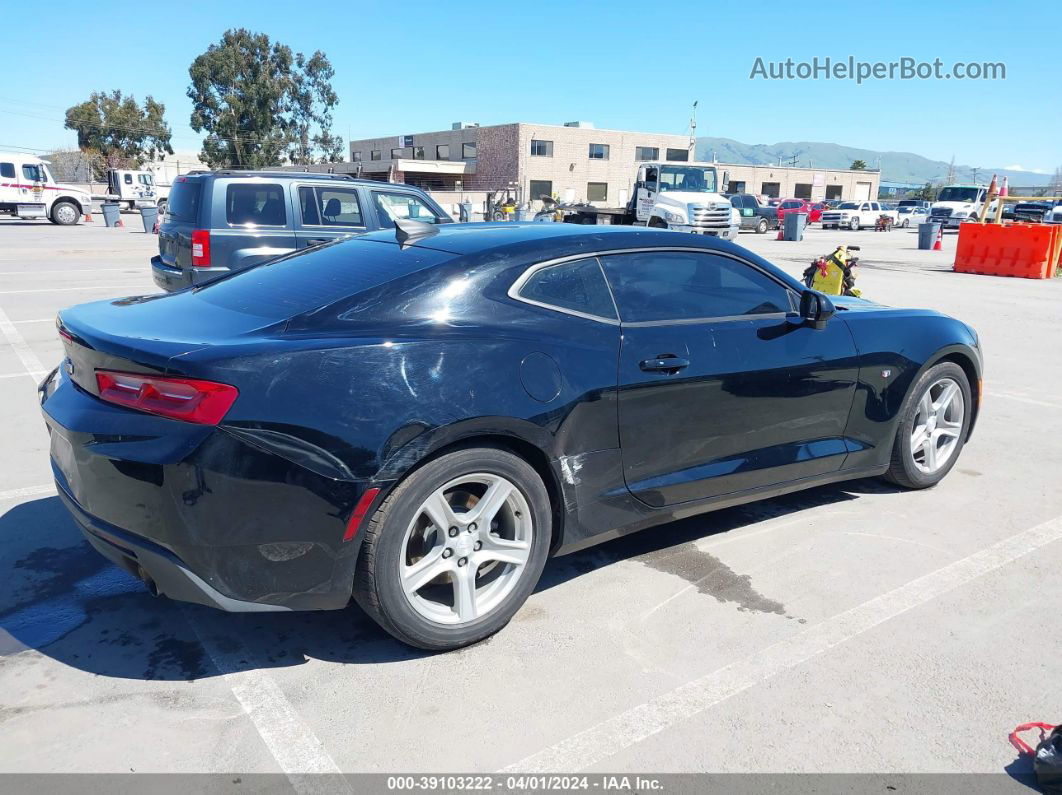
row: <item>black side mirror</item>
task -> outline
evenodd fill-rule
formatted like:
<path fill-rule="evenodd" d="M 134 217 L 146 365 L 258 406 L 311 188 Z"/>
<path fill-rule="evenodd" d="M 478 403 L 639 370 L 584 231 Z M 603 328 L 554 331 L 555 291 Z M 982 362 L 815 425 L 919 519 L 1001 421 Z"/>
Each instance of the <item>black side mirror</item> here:
<path fill-rule="evenodd" d="M 806 290 L 801 293 L 800 304 L 800 316 L 817 331 L 825 328 L 827 322 L 835 313 L 835 307 L 826 295 L 812 290 Z"/>

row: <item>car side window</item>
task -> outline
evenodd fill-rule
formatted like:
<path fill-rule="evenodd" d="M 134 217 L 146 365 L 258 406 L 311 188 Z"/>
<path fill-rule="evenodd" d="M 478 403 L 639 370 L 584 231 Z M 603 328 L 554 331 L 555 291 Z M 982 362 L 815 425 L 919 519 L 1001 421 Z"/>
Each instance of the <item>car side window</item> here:
<path fill-rule="evenodd" d="M 548 266 L 532 272 L 520 286 L 516 294 L 521 299 L 539 305 L 610 320 L 616 320 L 616 310 L 597 258 L 591 258 Z"/>
<path fill-rule="evenodd" d="M 654 251 L 608 255 L 600 258 L 623 322 L 675 321 L 791 312 L 790 289 L 752 266 L 734 259 L 706 252 Z"/>
<path fill-rule="evenodd" d="M 379 223 L 382 228 L 393 228 L 395 219 L 408 219 L 433 224 L 438 223 L 442 220 L 430 207 L 414 194 L 373 191 L 372 195 Z"/>
<path fill-rule="evenodd" d="M 44 176 L 41 167 L 35 164 L 24 164 L 22 167 L 23 177 L 30 181 L 39 182 L 44 181 Z"/>
<path fill-rule="evenodd" d="M 15 178 L 16 174 L 14 163 L 4 162 L 0 164 L 0 177 L 7 178 Z"/>
<path fill-rule="evenodd" d="M 229 184 L 226 193 L 226 214 L 227 222 L 232 225 L 283 226 L 287 224 L 285 205 L 285 196 L 283 187 L 278 184 L 263 184 L 255 182 Z"/>
<path fill-rule="evenodd" d="M 304 225 L 315 226 L 363 227 L 364 223 L 356 189 L 323 187 L 300 186 L 299 195 Z"/>

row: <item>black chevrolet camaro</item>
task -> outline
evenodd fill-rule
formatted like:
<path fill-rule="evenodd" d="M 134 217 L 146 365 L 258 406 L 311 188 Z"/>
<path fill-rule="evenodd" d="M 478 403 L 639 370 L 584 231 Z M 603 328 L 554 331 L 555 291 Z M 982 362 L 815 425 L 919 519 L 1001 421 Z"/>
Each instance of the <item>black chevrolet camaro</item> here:
<path fill-rule="evenodd" d="M 932 311 L 888 308 L 862 300 L 821 296 L 746 249 L 714 238 L 651 229 L 550 224 L 453 224 L 436 229 L 413 223 L 292 255 L 183 292 L 90 303 L 62 311 L 57 321 L 67 357 L 39 388 L 59 493 L 92 546 L 162 595 L 234 611 L 341 609 L 353 598 L 388 631 L 407 643 L 434 650 L 475 643 L 504 626 L 533 591 L 548 557 L 696 513 L 840 480 L 880 475 L 911 489 L 934 485 L 953 467 L 978 415 L 982 361 L 977 336 L 968 325 Z"/>

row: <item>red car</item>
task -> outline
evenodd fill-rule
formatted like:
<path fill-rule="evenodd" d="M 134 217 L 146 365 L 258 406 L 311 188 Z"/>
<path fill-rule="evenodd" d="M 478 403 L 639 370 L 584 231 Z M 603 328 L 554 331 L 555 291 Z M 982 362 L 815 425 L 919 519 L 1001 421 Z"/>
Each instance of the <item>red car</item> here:
<path fill-rule="evenodd" d="M 820 221 L 824 207 L 823 203 L 812 203 L 806 200 L 800 199 L 785 199 L 778 206 L 778 213 L 779 225 L 784 224 L 784 216 L 789 213 L 803 213 L 808 215 L 808 224 Z"/>

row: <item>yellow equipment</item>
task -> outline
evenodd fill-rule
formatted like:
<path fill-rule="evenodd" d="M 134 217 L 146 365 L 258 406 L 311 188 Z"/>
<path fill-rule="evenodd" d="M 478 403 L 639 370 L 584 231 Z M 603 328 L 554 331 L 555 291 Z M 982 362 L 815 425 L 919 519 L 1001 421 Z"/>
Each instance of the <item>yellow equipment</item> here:
<path fill-rule="evenodd" d="M 804 284 L 810 288 L 828 295 L 841 295 L 860 296 L 860 291 L 855 288 L 855 276 L 854 269 L 859 259 L 850 256 L 848 246 L 840 245 L 827 257 L 818 257 L 804 272 Z M 860 250 L 855 245 L 850 250 Z"/>

